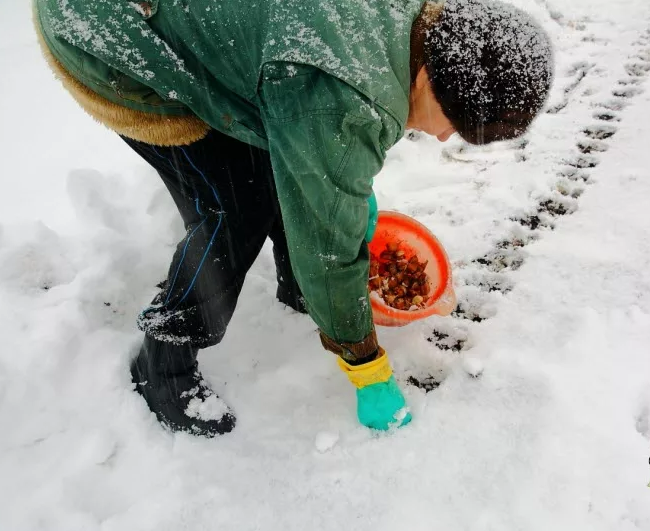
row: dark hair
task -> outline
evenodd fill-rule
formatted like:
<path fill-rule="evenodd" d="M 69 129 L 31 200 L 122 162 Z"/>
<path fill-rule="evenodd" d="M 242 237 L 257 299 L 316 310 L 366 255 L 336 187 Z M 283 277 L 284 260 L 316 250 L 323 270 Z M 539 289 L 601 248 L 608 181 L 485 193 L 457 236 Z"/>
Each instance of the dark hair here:
<path fill-rule="evenodd" d="M 541 27 L 526 13 L 510 5 L 491 0 L 447 0 L 439 19 L 427 32 L 424 45 L 424 62 L 434 92 L 446 116 L 464 140 L 473 144 L 481 144 L 514 138 L 524 133 L 546 101 L 553 77 L 553 60 L 550 39 Z"/>

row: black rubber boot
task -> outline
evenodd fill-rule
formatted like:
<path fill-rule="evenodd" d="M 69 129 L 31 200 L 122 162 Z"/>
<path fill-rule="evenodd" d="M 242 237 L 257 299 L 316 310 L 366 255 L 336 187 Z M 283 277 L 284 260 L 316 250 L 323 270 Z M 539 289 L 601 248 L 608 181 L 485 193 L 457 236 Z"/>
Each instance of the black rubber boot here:
<path fill-rule="evenodd" d="M 304 314 L 308 314 L 303 297 L 300 293 L 299 289 L 297 291 L 290 290 L 282 286 L 278 286 L 276 294 L 277 299 L 282 303 L 290 307 L 297 312 Z"/>
<path fill-rule="evenodd" d="M 138 356 L 133 361 L 131 367 L 132 380 L 136 385 L 136 390 L 143 396 L 149 407 L 156 415 L 161 424 L 173 431 L 181 431 L 201 436 L 212 437 L 230 432 L 235 427 L 236 419 L 231 410 L 208 386 L 198 369 L 196 360 L 198 349 L 189 345 L 177 345 L 160 341 L 146 335 Z"/>

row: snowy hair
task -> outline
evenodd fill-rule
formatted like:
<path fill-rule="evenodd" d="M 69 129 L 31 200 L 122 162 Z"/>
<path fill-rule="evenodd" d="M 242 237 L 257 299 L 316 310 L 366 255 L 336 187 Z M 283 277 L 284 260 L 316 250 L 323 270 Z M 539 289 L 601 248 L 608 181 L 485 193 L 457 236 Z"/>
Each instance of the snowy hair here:
<path fill-rule="evenodd" d="M 553 79 L 553 60 L 550 39 L 543 29 L 526 13 L 508 4 L 492 0 L 447 0 L 440 18 L 427 32 L 424 45 L 424 62 L 435 94 L 445 115 L 464 139 L 473 144 L 485 144 L 493 141 L 511 139 L 523 134 L 545 103 Z"/>

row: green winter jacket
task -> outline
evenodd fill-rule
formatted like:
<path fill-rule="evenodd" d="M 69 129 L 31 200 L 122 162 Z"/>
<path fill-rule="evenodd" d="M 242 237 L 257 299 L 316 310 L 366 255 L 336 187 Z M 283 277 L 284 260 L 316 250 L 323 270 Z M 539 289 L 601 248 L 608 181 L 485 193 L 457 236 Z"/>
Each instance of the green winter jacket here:
<path fill-rule="evenodd" d="M 136 110 L 169 115 L 194 114 L 217 130 L 270 152 L 294 272 L 305 297 L 310 314 L 322 331 L 337 342 L 360 342 L 373 330 L 367 290 L 368 250 L 364 241 L 372 179 L 381 169 L 387 150 L 402 137 L 408 113 L 410 31 L 425 0 L 151 0 L 142 3 L 125 0 L 34 0 L 37 24 L 50 50 L 72 76 L 108 100 Z"/>

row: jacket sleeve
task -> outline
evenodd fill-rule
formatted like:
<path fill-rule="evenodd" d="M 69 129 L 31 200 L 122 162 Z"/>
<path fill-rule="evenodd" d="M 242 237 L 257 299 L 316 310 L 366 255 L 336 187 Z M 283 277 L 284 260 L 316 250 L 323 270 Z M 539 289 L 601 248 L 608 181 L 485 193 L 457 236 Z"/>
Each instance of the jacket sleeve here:
<path fill-rule="evenodd" d="M 293 76 L 264 78 L 260 90 L 261 106 L 279 200 L 287 237 L 293 270 L 305 298 L 310 315 L 324 334 L 339 344 L 360 342 L 374 332 L 367 289 L 368 269 L 368 248 L 364 239 L 368 224 L 368 199 L 372 192 L 372 180 L 382 167 L 387 144 L 394 143 L 397 128 L 387 131 L 381 116 L 369 100 L 348 85 L 314 68 L 308 67 L 293 68 Z"/>

